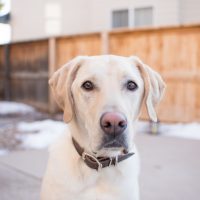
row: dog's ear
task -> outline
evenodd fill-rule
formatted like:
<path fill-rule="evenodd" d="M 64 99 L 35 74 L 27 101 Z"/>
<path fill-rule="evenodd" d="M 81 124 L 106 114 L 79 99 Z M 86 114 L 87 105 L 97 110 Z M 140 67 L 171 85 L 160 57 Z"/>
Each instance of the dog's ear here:
<path fill-rule="evenodd" d="M 67 63 L 55 72 L 49 81 L 49 85 L 51 86 L 55 99 L 59 106 L 63 109 L 64 113 L 64 121 L 67 123 L 71 121 L 73 117 L 74 113 L 74 107 L 73 105 L 74 103 L 71 90 L 71 86 L 78 70 L 84 58 L 83 55 L 81 58 L 80 56 L 75 58 L 74 59 Z"/>
<path fill-rule="evenodd" d="M 144 95 L 144 99 L 147 111 L 151 120 L 155 122 L 157 121 L 157 115 L 155 110 L 155 106 L 159 103 L 163 96 L 165 89 L 166 85 L 163 80 L 161 76 L 155 71 L 151 69 L 148 65 L 144 64 L 138 57 L 132 56 L 130 58 L 132 62 L 134 62 L 138 68 L 141 74 L 144 81 L 144 89 L 145 87 Z"/>

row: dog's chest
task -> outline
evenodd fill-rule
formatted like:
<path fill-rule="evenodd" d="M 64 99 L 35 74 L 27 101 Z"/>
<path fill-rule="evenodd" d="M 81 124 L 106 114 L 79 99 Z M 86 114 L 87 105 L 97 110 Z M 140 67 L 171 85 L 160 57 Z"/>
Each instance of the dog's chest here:
<path fill-rule="evenodd" d="M 133 198 L 135 192 L 137 191 L 134 191 L 137 187 L 133 181 L 125 179 L 122 177 L 118 175 L 117 177 L 115 173 L 103 173 L 103 174 L 92 179 L 83 181 L 81 187 L 76 189 L 78 189 L 74 195 L 72 193 L 69 195 L 72 195 L 70 199 L 92 200 L 120 200 L 124 199 L 129 200 L 136 200 L 136 198 Z"/>
<path fill-rule="evenodd" d="M 72 194 L 72 199 L 91 200 L 120 200 L 124 199 L 128 200 L 128 197 L 130 197 L 130 192 L 131 192 L 129 188 L 128 189 L 126 184 L 125 186 L 123 183 L 112 182 L 112 184 L 109 180 L 108 182 L 104 181 L 100 181 L 96 182 L 92 185 L 84 185 L 80 191 L 73 196 Z"/>
<path fill-rule="evenodd" d="M 59 151 L 55 151 L 59 153 L 51 154 L 48 165 L 47 169 L 46 174 L 43 181 L 42 200 L 79 200 L 77 199 L 86 200 L 138 200 L 138 164 L 137 153 L 131 158 L 118 164 L 117 166 L 113 166 L 105 168 L 98 172 L 92 169 L 88 168 L 78 155 L 72 152 L 68 155 L 71 155 L 71 160 L 67 157 L 65 153 L 61 154 L 60 152 L 67 152 L 67 151 L 64 147 Z M 68 152 L 70 152 L 69 148 Z"/>

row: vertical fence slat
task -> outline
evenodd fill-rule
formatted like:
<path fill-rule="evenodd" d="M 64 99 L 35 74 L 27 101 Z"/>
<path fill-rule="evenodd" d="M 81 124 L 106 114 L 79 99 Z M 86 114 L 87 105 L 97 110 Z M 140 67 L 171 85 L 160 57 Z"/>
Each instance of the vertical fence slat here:
<path fill-rule="evenodd" d="M 49 79 L 55 71 L 56 69 L 56 38 L 50 38 L 48 42 L 48 52 L 49 58 L 48 75 Z M 58 107 L 53 96 L 51 88 L 49 86 L 49 100 L 48 104 L 49 109 L 48 109 L 50 113 L 54 113 L 57 112 L 58 108 Z"/>
<path fill-rule="evenodd" d="M 101 33 L 101 44 L 102 54 L 109 54 L 109 33 L 105 31 Z"/>
<path fill-rule="evenodd" d="M 9 100 L 7 101 L 11 100 L 11 88 L 10 77 L 11 79 L 10 74 L 11 74 L 10 63 L 10 45 L 8 44 L 7 43 L 4 47 L 4 71 L 5 75 L 4 82 L 4 90 L 5 100 Z"/>

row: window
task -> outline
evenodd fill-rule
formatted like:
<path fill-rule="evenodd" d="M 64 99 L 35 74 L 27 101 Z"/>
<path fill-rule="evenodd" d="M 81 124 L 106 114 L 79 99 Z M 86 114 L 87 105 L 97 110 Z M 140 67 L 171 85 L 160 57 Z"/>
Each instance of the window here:
<path fill-rule="evenodd" d="M 135 27 L 148 26 L 152 26 L 153 24 L 153 8 L 151 7 L 148 7 L 144 8 L 136 8 L 134 14 L 134 21 L 135 23 L 134 22 Z"/>
<path fill-rule="evenodd" d="M 46 21 L 45 22 L 45 30 L 46 34 L 50 36 L 59 35 L 61 32 L 61 22 L 62 12 L 62 8 L 60 4 L 56 2 L 47 2 L 45 6 L 45 17 Z"/>
<path fill-rule="evenodd" d="M 128 9 L 124 9 L 126 10 L 117 10 L 112 12 L 112 26 L 113 28 L 128 27 L 129 25 L 129 16 Z"/>

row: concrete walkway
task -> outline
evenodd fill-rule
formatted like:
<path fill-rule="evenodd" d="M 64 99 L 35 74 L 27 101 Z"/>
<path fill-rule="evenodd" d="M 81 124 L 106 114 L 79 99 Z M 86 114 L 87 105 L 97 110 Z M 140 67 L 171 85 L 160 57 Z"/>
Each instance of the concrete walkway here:
<path fill-rule="evenodd" d="M 200 141 L 162 137 L 149 136 L 141 134 L 136 136 L 136 141 L 141 157 L 141 175 L 140 180 L 141 200 L 197 200 L 200 196 Z M 30 150 L 28 151 L 14 152 L 4 156 L 0 156 L 0 200 L 38 200 L 42 175 L 43 175 L 45 168 L 48 154 L 46 150 Z"/>

